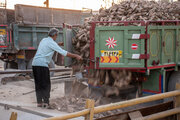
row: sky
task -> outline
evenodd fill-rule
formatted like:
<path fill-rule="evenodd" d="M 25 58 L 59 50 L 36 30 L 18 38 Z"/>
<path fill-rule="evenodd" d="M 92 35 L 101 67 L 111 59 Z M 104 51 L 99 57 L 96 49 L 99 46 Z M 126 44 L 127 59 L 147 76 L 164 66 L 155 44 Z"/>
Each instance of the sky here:
<path fill-rule="evenodd" d="M 101 5 L 101 1 L 103 0 L 49 0 L 49 7 L 54 8 L 59 8 L 72 9 L 76 9 L 80 10 L 84 7 L 85 8 L 89 8 L 94 10 L 98 10 L 100 7 Z M 29 5 L 38 6 L 45 7 L 45 5 L 43 4 L 45 0 L 7 0 L 7 8 L 10 9 L 14 9 L 14 5 L 17 4 L 22 4 Z M 6 0 L 0 0 L 0 2 L 4 2 Z"/>

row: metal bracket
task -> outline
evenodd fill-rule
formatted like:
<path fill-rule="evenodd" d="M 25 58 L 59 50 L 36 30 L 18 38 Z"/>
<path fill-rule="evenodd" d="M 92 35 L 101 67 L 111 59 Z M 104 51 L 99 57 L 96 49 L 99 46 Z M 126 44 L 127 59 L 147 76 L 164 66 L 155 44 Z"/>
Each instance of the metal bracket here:
<path fill-rule="evenodd" d="M 140 59 L 149 59 L 149 54 L 140 54 L 139 60 Z"/>

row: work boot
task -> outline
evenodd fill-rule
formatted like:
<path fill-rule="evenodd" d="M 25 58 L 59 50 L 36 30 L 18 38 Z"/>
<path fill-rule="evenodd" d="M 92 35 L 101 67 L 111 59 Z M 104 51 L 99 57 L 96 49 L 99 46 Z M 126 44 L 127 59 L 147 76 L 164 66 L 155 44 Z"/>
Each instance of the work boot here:
<path fill-rule="evenodd" d="M 53 109 L 51 105 L 46 103 L 43 103 L 42 107 L 48 109 Z"/>

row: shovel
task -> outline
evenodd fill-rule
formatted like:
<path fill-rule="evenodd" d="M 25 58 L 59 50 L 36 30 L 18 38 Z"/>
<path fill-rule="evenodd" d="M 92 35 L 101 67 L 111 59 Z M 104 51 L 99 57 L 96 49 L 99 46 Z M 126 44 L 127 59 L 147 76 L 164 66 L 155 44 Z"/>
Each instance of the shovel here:
<path fill-rule="evenodd" d="M 87 80 L 86 78 L 83 78 L 82 72 L 78 72 L 80 71 L 79 69 L 77 73 L 76 71 L 78 70 L 75 68 L 79 68 L 79 66 L 74 66 L 72 67 L 77 70 L 73 70 L 75 71 L 75 79 L 72 81 L 66 81 L 65 84 L 65 95 L 76 96 L 76 97 L 80 97 L 84 96 L 87 97 L 88 93 L 88 84 L 84 81 L 88 81 Z"/>

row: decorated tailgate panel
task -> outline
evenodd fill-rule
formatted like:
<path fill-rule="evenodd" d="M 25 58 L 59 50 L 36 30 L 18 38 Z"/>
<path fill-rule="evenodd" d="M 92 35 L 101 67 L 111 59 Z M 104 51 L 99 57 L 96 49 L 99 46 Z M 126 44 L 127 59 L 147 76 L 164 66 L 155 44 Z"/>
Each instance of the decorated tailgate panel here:
<path fill-rule="evenodd" d="M 0 48 L 1 48 L 7 47 L 7 45 L 9 41 L 8 42 L 8 37 L 7 26 L 3 25 L 1 25 L 0 28 Z"/>
<path fill-rule="evenodd" d="M 101 58 L 100 62 L 103 63 L 119 63 L 119 58 L 122 57 L 122 51 L 121 50 L 117 51 L 107 51 L 101 50 Z"/>
<path fill-rule="evenodd" d="M 144 54 L 144 47 L 145 41 L 144 39 L 140 39 L 141 34 L 144 34 L 145 32 L 145 27 L 143 26 L 107 26 L 103 27 L 96 27 L 95 32 L 95 59 L 99 58 L 99 66 L 95 66 L 98 67 L 109 67 L 107 68 L 114 67 L 116 68 L 121 67 L 134 67 L 132 68 L 139 67 L 144 67 L 144 59 L 141 59 L 140 55 Z"/>
<path fill-rule="evenodd" d="M 180 63 L 180 57 L 179 53 L 180 49 L 179 45 L 178 45 L 180 41 L 180 26 L 168 26 L 165 25 L 161 26 L 148 26 L 148 33 L 150 34 L 150 38 L 148 42 L 148 50 L 147 48 L 150 58 L 149 60 L 148 58 L 148 67 L 149 69 L 153 69 L 157 67 L 157 66 L 170 65 L 170 66 L 174 64 L 175 65 L 176 63 Z M 179 56 L 179 61 L 178 59 Z"/>

